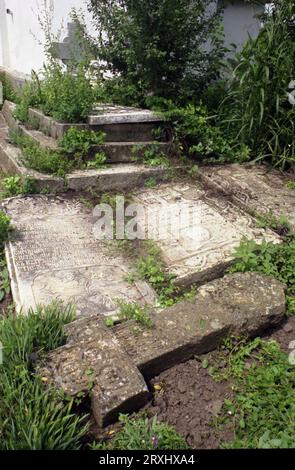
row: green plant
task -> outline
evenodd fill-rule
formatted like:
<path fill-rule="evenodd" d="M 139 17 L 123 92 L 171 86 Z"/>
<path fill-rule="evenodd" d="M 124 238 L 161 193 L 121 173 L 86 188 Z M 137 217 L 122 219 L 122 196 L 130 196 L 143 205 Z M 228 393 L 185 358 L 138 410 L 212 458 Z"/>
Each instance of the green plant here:
<path fill-rule="evenodd" d="M 145 187 L 149 188 L 153 188 L 157 186 L 157 182 L 155 178 L 151 177 L 145 182 Z"/>
<path fill-rule="evenodd" d="M 15 91 L 12 83 L 10 79 L 4 72 L 0 72 L 0 85 L 2 82 L 3 101 L 7 100 L 10 101 L 15 102 L 19 99 Z"/>
<path fill-rule="evenodd" d="M 218 76 L 221 60 L 224 54 L 223 39 L 221 31 L 221 18 L 220 11 L 214 11 L 208 7 L 211 1 L 165 0 L 158 2 L 151 0 L 107 0 L 101 3 L 94 0 L 88 0 L 88 8 L 93 15 L 94 20 L 98 33 L 98 44 L 97 53 L 100 60 L 105 61 L 107 70 L 112 70 L 114 78 L 106 80 L 105 84 L 108 92 L 113 99 L 127 104 L 144 103 L 146 95 L 161 96 L 181 101 L 191 99 L 195 96 L 199 95 L 209 82 Z M 210 51 L 203 47 L 207 40 L 211 45 Z"/>
<path fill-rule="evenodd" d="M 89 78 L 86 75 L 87 71 L 82 65 L 73 72 L 63 70 L 62 66 L 57 63 L 52 61 L 49 65 L 45 66 L 42 72 L 41 78 L 34 72 L 32 76 L 32 81 L 28 82 L 21 92 L 19 102 L 16 109 L 15 115 L 21 122 L 28 122 L 28 111 L 29 107 L 36 107 L 48 115 L 59 121 L 72 123 L 81 122 L 85 122 L 87 117 L 93 106 L 95 99 L 95 93 Z"/>
<path fill-rule="evenodd" d="M 291 181 L 287 183 L 287 185 L 288 189 L 295 190 L 295 182 L 293 181 Z"/>
<path fill-rule="evenodd" d="M 104 167 L 105 167 L 105 165 L 107 158 L 104 152 L 97 152 L 92 160 L 89 160 L 87 163 L 87 167 L 90 168 L 100 169 Z"/>
<path fill-rule="evenodd" d="M 233 398 L 224 401 L 222 422 L 232 421 L 235 431 L 235 437 L 232 442 L 224 443 L 224 447 L 231 448 L 295 448 L 294 436 L 295 410 L 294 402 L 295 372 L 294 365 L 289 362 L 287 356 L 275 341 L 265 341 L 257 338 L 249 343 L 245 339 L 234 345 L 230 340 L 225 347 L 221 358 L 227 362 L 227 366 L 223 372 L 214 371 L 213 376 L 218 380 L 230 380 L 233 393 Z"/>
<path fill-rule="evenodd" d="M 65 343 L 66 337 L 63 326 L 74 319 L 74 310 L 72 306 L 66 306 L 55 302 L 46 307 L 39 306 L 35 311 L 30 310 L 27 315 L 20 314 L 16 316 L 14 312 L 0 321 L 0 340 L 3 346 L 3 363 L 0 367 L 1 376 L 0 387 L 0 427 L 1 431 L 0 450 L 70 450 L 79 449 L 81 439 L 85 434 L 87 428 L 83 424 L 84 418 L 75 416 L 73 412 L 73 401 L 64 402 L 62 395 L 49 385 L 44 389 L 43 379 L 33 372 L 36 360 L 40 360 L 44 353 Z"/>
<path fill-rule="evenodd" d="M 136 264 L 136 269 L 140 277 L 150 283 L 155 290 L 159 297 L 159 303 L 161 306 L 166 307 L 174 304 L 175 298 L 179 292 L 179 290 L 175 284 L 175 276 L 166 272 L 164 264 L 162 260 L 160 250 L 152 243 L 150 242 L 145 244 L 146 250 L 147 251 L 146 255 L 138 260 Z"/>
<path fill-rule="evenodd" d="M 18 146 L 22 151 L 24 162 L 27 167 L 45 173 L 54 174 L 63 177 L 75 167 L 79 166 L 81 163 L 67 157 L 59 151 L 53 151 L 41 146 L 31 138 L 23 135 L 19 132 L 15 131 L 10 131 L 9 136 L 11 143 Z"/>
<path fill-rule="evenodd" d="M 24 194 L 24 195 L 28 194 L 32 194 L 36 192 L 34 179 L 27 177 L 23 178 L 19 176 L 11 176 L 3 179 L 2 185 L 4 189 L 3 194 L 2 192 L 2 197 L 11 197 Z"/>
<path fill-rule="evenodd" d="M 239 247 L 235 251 L 235 263 L 228 271 L 232 273 L 237 272 L 245 272 L 250 271 L 259 272 L 273 277 L 286 284 L 288 288 L 287 293 L 287 305 L 289 314 L 295 313 L 295 274 L 294 270 L 295 262 L 295 240 L 293 235 L 289 235 L 284 243 L 276 244 L 264 241 L 261 245 L 252 240 L 246 240 L 242 241 Z"/>
<path fill-rule="evenodd" d="M 117 433 L 113 439 L 105 443 L 99 444 L 94 444 L 91 446 L 92 450 L 183 450 L 188 449 L 185 439 L 178 434 L 172 427 L 165 423 L 161 423 L 155 416 L 152 420 L 142 418 L 132 419 L 125 415 L 121 415 L 119 419 L 123 426 L 123 429 Z"/>
<path fill-rule="evenodd" d="M 143 144 L 139 144 L 133 147 L 132 152 L 132 156 L 133 160 L 138 161 L 142 161 L 145 165 L 153 167 L 156 166 L 160 166 L 169 167 L 169 160 L 166 155 L 162 152 L 158 143 L 152 143 L 148 147 Z"/>
<path fill-rule="evenodd" d="M 8 294 L 10 294 L 11 289 L 10 288 L 10 279 L 9 274 L 6 263 L 5 257 L 3 252 L 1 253 L 0 254 L 0 302 L 2 302 Z"/>
<path fill-rule="evenodd" d="M 73 126 L 65 133 L 63 137 L 59 139 L 58 144 L 60 149 L 65 153 L 71 155 L 77 155 L 83 157 L 87 156 L 92 146 L 99 146 L 103 144 L 105 140 L 105 133 L 99 131 L 95 132 L 91 130 L 79 129 Z"/>
<path fill-rule="evenodd" d="M 2 247 L 4 242 L 8 239 L 9 232 L 11 231 L 11 221 L 10 217 L 5 214 L 1 211 L 0 212 L 0 246 Z"/>
<path fill-rule="evenodd" d="M 124 321 L 133 320 L 139 324 L 147 328 L 153 328 L 153 322 L 149 314 L 149 308 L 147 305 L 142 307 L 142 306 L 135 302 L 127 302 L 120 299 L 117 302 L 119 309 L 118 316 L 119 320 Z"/>
<path fill-rule="evenodd" d="M 177 143 L 179 151 L 183 152 L 191 157 L 213 162 L 239 161 L 241 163 L 247 160 L 249 156 L 249 152 L 247 147 L 242 148 L 236 149 L 230 140 L 225 137 L 219 127 L 214 124 L 216 116 L 209 116 L 205 107 L 200 105 L 196 106 L 191 104 L 187 105 L 185 108 L 177 107 L 171 102 L 166 101 L 166 103 L 162 101 L 160 105 L 162 106 L 163 114 L 167 120 L 172 124 L 175 143 Z"/>
<path fill-rule="evenodd" d="M 264 26 L 256 39 L 250 38 L 236 58 L 228 91 L 220 107 L 220 116 L 223 130 L 239 146 L 240 144 L 248 146 L 251 150 L 251 158 L 257 160 L 267 160 L 273 165 L 282 168 L 287 168 L 294 163 L 295 148 L 294 133 L 294 127 L 295 107 L 289 102 L 288 97 L 289 84 L 294 80 L 295 72 L 295 45 L 293 28 L 290 27 L 295 11 L 293 0 L 275 1 L 275 12 L 264 19 Z"/>
<path fill-rule="evenodd" d="M 292 232 L 292 225 L 287 216 L 283 216 L 277 217 L 274 214 L 271 210 L 266 213 L 256 213 L 255 216 L 257 220 L 257 226 L 260 228 L 269 228 L 275 231 L 280 235 L 287 235 Z"/>

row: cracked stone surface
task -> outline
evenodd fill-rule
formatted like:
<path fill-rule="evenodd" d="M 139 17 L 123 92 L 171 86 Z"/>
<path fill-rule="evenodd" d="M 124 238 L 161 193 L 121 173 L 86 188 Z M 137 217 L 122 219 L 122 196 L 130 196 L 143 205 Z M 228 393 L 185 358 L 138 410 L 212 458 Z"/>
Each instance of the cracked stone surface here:
<path fill-rule="evenodd" d="M 295 181 L 294 175 L 287 175 L 275 170 L 270 170 L 264 166 L 254 166 L 233 164 L 219 167 L 200 167 L 199 173 L 204 182 L 218 190 L 226 194 L 237 204 L 250 212 L 268 213 L 271 210 L 276 217 L 287 216 L 295 228 L 295 191 L 287 187 L 288 182 Z"/>
<path fill-rule="evenodd" d="M 122 347 L 128 352 L 129 356 L 142 372 L 145 378 L 150 378 L 174 365 L 189 359 L 195 354 L 199 355 L 210 351 L 218 347 L 221 341 L 231 333 L 252 336 L 259 334 L 264 330 L 278 325 L 283 321 L 285 310 L 285 285 L 272 278 L 255 273 L 235 273 L 211 282 L 199 288 L 194 300 L 180 302 L 171 307 L 153 315 L 154 329 L 144 329 L 133 323 L 122 324 L 114 328 L 114 332 Z"/>
<path fill-rule="evenodd" d="M 91 212 L 76 200 L 68 200 L 58 197 L 37 196 L 33 197 L 15 198 L 8 200 L 4 203 L 4 208 L 11 217 L 15 230 L 6 248 L 6 253 L 12 284 L 13 297 L 18 310 L 26 310 L 41 303 L 46 304 L 55 299 L 76 303 L 78 316 L 88 316 L 94 314 L 113 315 L 117 309 L 116 299 L 120 298 L 129 302 L 134 301 L 141 303 L 152 303 L 156 300 L 154 292 L 144 281 L 139 281 L 132 285 L 127 283 L 126 277 L 130 271 L 130 267 L 125 259 L 115 253 L 104 243 L 95 239 L 92 232 L 93 224 Z"/>
<path fill-rule="evenodd" d="M 41 366 L 38 371 L 46 383 L 53 384 L 67 395 L 72 397 L 86 395 L 90 397 L 92 410 L 96 421 L 99 426 L 104 426 L 117 419 L 119 413 L 132 411 L 144 405 L 148 398 L 148 389 L 144 380 L 137 368 L 122 349 L 118 341 L 96 317 L 92 317 L 90 322 L 89 318 L 78 320 L 69 325 L 68 334 L 73 330 L 73 337 L 70 336 L 68 344 L 57 349 L 49 354 L 45 365 Z M 75 336 L 76 331 L 81 331 L 81 335 Z"/>
<path fill-rule="evenodd" d="M 153 239 L 161 251 L 162 258 L 166 265 L 169 272 L 176 276 L 176 282 L 181 285 L 187 285 L 197 282 L 201 283 L 215 278 L 223 274 L 232 261 L 232 253 L 244 237 L 260 242 L 264 239 L 268 241 L 279 242 L 279 237 L 271 231 L 258 228 L 254 219 L 234 206 L 228 199 L 221 194 L 217 196 L 195 185 L 182 183 L 173 185 L 164 184 L 156 188 L 140 190 L 136 194 L 135 201 L 143 206 L 144 210 L 138 216 L 139 226 L 144 234 Z"/>
<path fill-rule="evenodd" d="M 131 107 L 126 107 L 114 105 L 101 105 L 96 107 L 94 111 L 88 118 L 88 123 L 91 125 L 121 124 L 130 123 L 155 122 L 159 122 L 163 121 L 163 118 L 158 116 L 153 112 L 149 110 L 142 109 Z"/>

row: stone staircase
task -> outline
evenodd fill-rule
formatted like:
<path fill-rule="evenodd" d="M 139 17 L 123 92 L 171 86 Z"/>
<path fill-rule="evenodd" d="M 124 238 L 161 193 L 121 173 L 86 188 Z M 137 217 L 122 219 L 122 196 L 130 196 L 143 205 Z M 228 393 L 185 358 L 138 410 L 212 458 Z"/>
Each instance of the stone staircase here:
<path fill-rule="evenodd" d="M 105 106 L 97 107 L 89 117 L 87 124 L 70 124 L 58 122 L 35 109 L 29 109 L 30 125 L 23 125 L 14 118 L 15 104 L 5 100 L 1 113 L 2 137 L 0 141 L 0 166 L 3 171 L 33 178 L 39 190 L 46 189 L 50 192 L 59 192 L 67 189 L 78 190 L 94 187 L 99 191 L 120 190 L 142 185 L 145 181 L 151 177 L 158 181 L 165 180 L 169 171 L 163 166 L 150 167 L 140 163 L 140 159 L 146 150 L 152 150 L 168 157 L 173 156 L 173 147 L 166 129 L 167 126 L 163 119 L 150 111 L 133 108 L 124 108 L 117 106 Z M 63 180 L 54 176 L 42 174 L 36 171 L 25 168 L 20 150 L 9 143 L 8 135 L 9 129 L 19 130 L 22 134 L 30 138 L 44 149 L 58 150 L 58 141 L 71 126 L 80 129 L 90 129 L 96 132 L 100 131 L 105 133 L 105 143 L 101 145 L 92 145 L 88 156 L 90 160 L 98 152 L 104 152 L 107 159 L 105 168 L 80 170 L 74 171 Z M 162 141 L 155 140 L 154 133 L 161 128 Z M 139 161 L 134 160 L 134 150 Z"/>
<path fill-rule="evenodd" d="M 185 178 L 160 184 L 152 189 L 143 184 L 151 176 L 159 181 L 165 180 L 167 170 L 163 168 L 149 168 L 130 161 L 134 143 L 148 147 L 154 145 L 152 129 L 166 125 L 159 118 L 144 110 L 105 107 L 90 116 L 85 127 L 107 132 L 106 143 L 102 146 L 108 157 L 108 169 L 78 171 L 62 179 L 29 171 L 22 165 L 21 152 L 8 142 L 8 129 L 18 129 L 46 148 L 57 149 L 57 139 L 66 131 L 68 124 L 57 123 L 35 110 L 29 111 L 36 128 L 21 126 L 13 117 L 13 104 L 5 102 L 0 119 L 0 164 L 8 172 L 36 178 L 41 188 L 47 186 L 58 193 L 68 189 L 82 190 L 89 186 L 101 191 L 133 190 L 133 201 L 141 206 L 152 222 L 150 236 L 159 250 L 167 272 L 174 276 L 175 282 L 181 290 L 197 285 L 199 290 L 193 299 L 179 302 L 168 308 L 159 308 L 157 294 L 145 280 L 134 277 L 134 260 L 94 236 L 95 215 L 78 198 L 61 195 L 40 195 L 12 198 L 2 202 L 2 208 L 11 218 L 16 231 L 5 247 L 14 301 L 18 311 L 33 308 L 38 304 L 47 304 L 56 299 L 77 304 L 77 320 L 66 327 L 67 344 L 50 353 L 46 363 L 38 366 L 45 383 L 52 383 L 70 396 L 90 398 L 93 414 L 99 426 L 104 426 L 117 419 L 118 413 L 132 411 L 144 405 L 149 397 L 148 381 L 158 373 L 176 364 L 214 349 L 230 333 L 254 336 L 283 322 L 285 309 L 285 286 L 273 279 L 254 273 L 225 274 L 233 259 L 233 251 L 245 237 L 260 243 L 265 240 L 280 244 L 281 238 L 271 230 L 259 227 L 254 215 L 271 211 L 277 217 L 287 215 L 294 226 L 295 191 L 288 188 L 288 177 L 260 166 L 228 165 L 217 167 L 200 167 L 195 182 Z M 131 321 L 108 329 L 105 324 L 106 317 L 117 317 L 117 299 L 152 306 L 153 328 L 147 329 Z M 164 216 L 179 206 L 182 211 L 189 206 L 188 218 L 178 217 L 167 226 L 167 237 L 158 236 L 156 221 L 164 222 Z M 159 145 L 169 155 L 171 142 L 162 141 Z M 145 217 L 139 216 L 138 227 L 145 228 Z"/>

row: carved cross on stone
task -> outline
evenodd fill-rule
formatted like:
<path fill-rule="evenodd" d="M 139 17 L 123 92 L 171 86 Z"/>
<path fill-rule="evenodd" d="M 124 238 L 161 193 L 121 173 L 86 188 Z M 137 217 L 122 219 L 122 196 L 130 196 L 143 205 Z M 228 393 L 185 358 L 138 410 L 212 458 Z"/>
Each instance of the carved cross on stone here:
<path fill-rule="evenodd" d="M 55 41 L 52 45 L 52 51 L 53 57 L 59 59 L 69 68 L 70 63 L 79 63 L 82 59 L 85 51 L 79 42 L 77 32 L 77 25 L 73 22 L 67 23 L 68 34 L 61 43 Z"/>

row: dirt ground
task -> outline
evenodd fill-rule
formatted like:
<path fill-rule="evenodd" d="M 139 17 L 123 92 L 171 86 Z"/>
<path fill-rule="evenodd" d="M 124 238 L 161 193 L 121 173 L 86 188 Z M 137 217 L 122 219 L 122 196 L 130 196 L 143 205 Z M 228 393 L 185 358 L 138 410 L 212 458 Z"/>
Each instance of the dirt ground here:
<path fill-rule="evenodd" d="M 187 442 L 192 448 L 203 449 L 211 449 L 218 448 L 222 441 L 231 441 L 234 436 L 233 432 L 230 428 L 218 429 L 214 424 L 218 415 L 221 411 L 223 400 L 231 397 L 231 391 L 228 383 L 216 383 L 209 374 L 207 369 L 203 368 L 202 363 L 198 358 L 176 366 L 169 370 L 162 373 L 152 380 L 152 384 L 160 386 L 161 390 L 155 392 L 153 401 L 147 406 L 152 415 L 157 415 L 159 419 L 173 425 L 178 432 L 186 438 Z M 289 343 L 295 339 L 295 317 L 291 317 L 281 328 L 268 334 L 265 339 L 275 339 L 286 353 L 290 353 Z"/>

